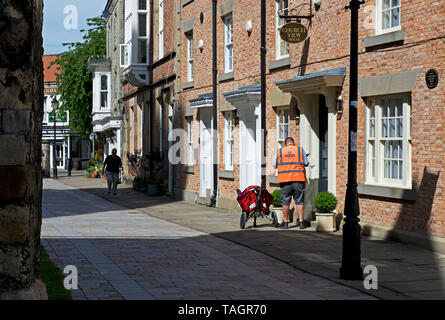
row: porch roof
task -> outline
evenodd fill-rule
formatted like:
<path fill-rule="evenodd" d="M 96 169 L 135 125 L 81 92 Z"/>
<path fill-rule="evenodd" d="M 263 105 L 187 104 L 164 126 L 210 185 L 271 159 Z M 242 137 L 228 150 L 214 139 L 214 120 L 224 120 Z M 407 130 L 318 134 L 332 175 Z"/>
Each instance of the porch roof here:
<path fill-rule="evenodd" d="M 213 93 L 211 92 L 211 93 L 200 94 L 197 98 L 189 100 L 191 108 L 198 108 L 209 107 L 213 107 Z"/>
<path fill-rule="evenodd" d="M 346 67 L 341 67 L 339 68 L 331 69 L 308 74 L 301 76 L 297 76 L 291 79 L 278 81 L 274 83 L 283 91 L 286 92 L 295 92 L 312 90 L 317 89 L 321 87 L 336 86 L 343 86 L 344 77 L 346 76 Z"/>
<path fill-rule="evenodd" d="M 223 93 L 223 96 L 226 98 L 237 95 L 252 93 L 260 93 L 261 91 L 261 85 L 259 84 L 252 84 L 254 85 L 244 86 L 239 88 L 235 90 L 225 93 Z"/>

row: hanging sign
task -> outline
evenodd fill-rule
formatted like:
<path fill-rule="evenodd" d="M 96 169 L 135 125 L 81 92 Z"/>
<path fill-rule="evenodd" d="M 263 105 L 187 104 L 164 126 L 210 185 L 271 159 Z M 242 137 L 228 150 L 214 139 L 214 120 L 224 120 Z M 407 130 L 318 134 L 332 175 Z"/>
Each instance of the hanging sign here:
<path fill-rule="evenodd" d="M 298 43 L 303 41 L 307 38 L 308 34 L 308 31 L 306 27 L 300 23 L 296 22 L 291 22 L 284 24 L 280 29 L 280 36 L 285 42 L 292 43 Z"/>
<path fill-rule="evenodd" d="M 439 75 L 437 71 L 438 70 L 431 69 L 426 72 L 425 79 L 427 86 L 429 89 L 433 89 L 437 87 L 439 80 Z"/>

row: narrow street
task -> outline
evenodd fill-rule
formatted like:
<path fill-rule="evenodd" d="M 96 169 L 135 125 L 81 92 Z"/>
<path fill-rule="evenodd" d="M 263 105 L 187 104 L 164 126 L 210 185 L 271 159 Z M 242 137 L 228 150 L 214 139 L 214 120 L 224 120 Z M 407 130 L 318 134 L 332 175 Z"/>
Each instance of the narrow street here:
<path fill-rule="evenodd" d="M 269 256 L 234 243 L 184 226 L 149 216 L 141 212 L 123 207 L 88 193 L 47 178 L 44 182 L 43 206 L 42 243 L 47 250 L 51 258 L 62 270 L 69 264 L 78 267 L 79 283 L 79 290 L 72 290 L 73 299 L 269 299 L 374 299 L 374 297 L 349 287 L 298 270 Z"/>

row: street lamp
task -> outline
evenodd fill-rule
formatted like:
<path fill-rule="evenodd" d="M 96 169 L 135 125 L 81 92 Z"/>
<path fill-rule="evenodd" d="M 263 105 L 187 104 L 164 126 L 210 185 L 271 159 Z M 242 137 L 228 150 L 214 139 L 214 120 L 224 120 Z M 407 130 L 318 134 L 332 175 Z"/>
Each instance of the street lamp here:
<path fill-rule="evenodd" d="M 56 112 L 59 106 L 59 102 L 56 97 L 55 95 L 52 101 L 53 116 L 54 122 L 54 133 L 53 152 L 53 176 L 56 180 L 58 178 L 57 175 L 57 170 L 56 151 Z"/>
<path fill-rule="evenodd" d="M 366 1 L 355 0 L 351 0 L 346 8 L 351 10 L 350 64 L 349 109 L 349 129 L 348 162 L 348 178 L 344 211 L 346 218 L 344 219 L 345 223 L 343 226 L 343 246 L 342 265 L 340 271 L 340 278 L 347 280 L 361 280 L 363 277 L 363 270 L 361 266 L 361 251 L 360 236 L 361 228 L 359 224 L 359 213 L 360 215 L 357 187 L 357 124 L 358 102 L 358 25 L 358 15 L 360 7 Z"/>

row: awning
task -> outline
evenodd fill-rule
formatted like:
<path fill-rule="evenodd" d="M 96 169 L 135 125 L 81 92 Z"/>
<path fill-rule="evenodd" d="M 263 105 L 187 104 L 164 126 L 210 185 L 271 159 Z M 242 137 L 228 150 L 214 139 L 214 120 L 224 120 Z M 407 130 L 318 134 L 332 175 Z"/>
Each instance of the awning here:
<path fill-rule="evenodd" d="M 213 107 L 213 93 L 205 93 L 207 94 L 202 94 L 198 96 L 198 98 L 190 100 L 190 106 L 192 109 L 199 108 Z"/>
<path fill-rule="evenodd" d="M 339 68 L 333 69 L 307 74 L 302 76 L 298 76 L 292 79 L 285 80 L 274 82 L 283 92 L 308 92 L 318 90 L 323 87 L 339 87 L 343 86 L 344 79 L 346 75 L 346 67 Z"/>
<path fill-rule="evenodd" d="M 254 84 L 248 86 L 240 87 L 240 88 L 223 94 L 224 98 L 233 105 L 238 108 L 244 105 L 256 105 L 260 103 L 261 97 L 261 84 Z"/>

